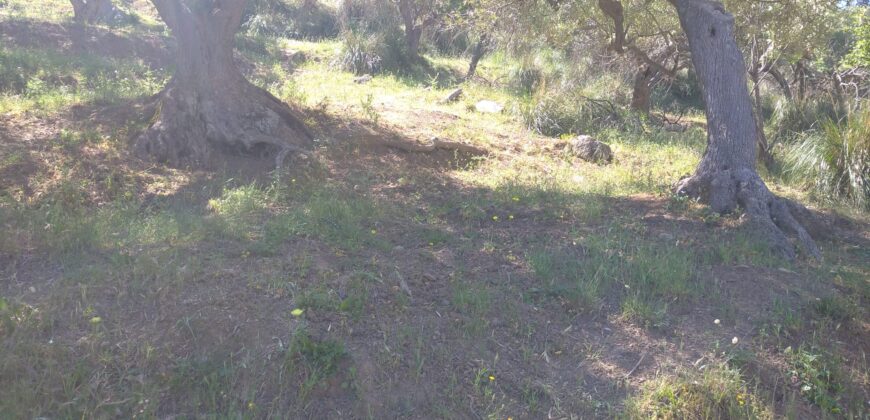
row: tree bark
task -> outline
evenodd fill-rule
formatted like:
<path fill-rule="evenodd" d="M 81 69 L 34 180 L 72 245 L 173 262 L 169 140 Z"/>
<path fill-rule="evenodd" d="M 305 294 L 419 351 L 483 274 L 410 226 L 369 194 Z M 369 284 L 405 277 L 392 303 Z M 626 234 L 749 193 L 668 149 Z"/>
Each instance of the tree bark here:
<path fill-rule="evenodd" d="M 409 56 L 413 58 L 419 57 L 419 50 L 420 42 L 422 35 L 422 28 L 415 26 L 410 27 L 412 28 L 406 28 L 406 42 L 408 50 Z"/>
<path fill-rule="evenodd" d="M 465 80 L 469 80 L 474 77 L 479 62 L 483 57 L 485 55 L 488 48 L 488 38 L 486 34 L 480 36 L 480 38 L 473 49 L 468 69 L 466 73 Z"/>
<path fill-rule="evenodd" d="M 619 0 L 598 0 L 598 8 L 614 22 L 614 39 L 612 40 L 611 47 L 616 53 L 622 53 L 625 43 L 626 32 L 624 26 L 624 8 Z"/>
<path fill-rule="evenodd" d="M 676 6 L 682 27 L 688 38 L 694 67 L 698 75 L 704 97 L 708 131 L 707 148 L 694 174 L 678 183 L 676 193 L 698 198 L 710 206 L 713 211 L 722 214 L 730 213 L 741 207 L 744 211 L 743 217 L 753 230 L 767 239 L 773 249 L 789 259 L 795 258 L 796 252 L 785 233 L 794 234 L 806 253 L 816 258 L 821 258 L 821 254 L 810 235 L 796 217 L 803 218 L 810 213 L 798 204 L 777 197 L 771 193 L 756 171 L 757 127 L 747 86 L 744 60 L 735 40 L 733 18 L 720 3 L 708 0 L 670 0 Z"/>
<path fill-rule="evenodd" d="M 650 111 L 650 102 L 653 82 L 656 75 L 657 71 L 648 65 L 644 65 L 639 68 L 635 76 L 630 107 L 635 111 L 648 115 Z"/>
<path fill-rule="evenodd" d="M 781 89 L 783 94 L 790 102 L 793 98 L 792 92 L 788 82 L 781 72 L 772 64 L 768 64 L 760 71 L 764 74 L 770 75 L 779 85 Z"/>
<path fill-rule="evenodd" d="M 794 74 L 798 87 L 798 100 L 802 102 L 804 101 L 806 94 L 806 67 L 804 58 L 800 58 L 794 67 Z"/>
<path fill-rule="evenodd" d="M 424 12 L 418 7 L 417 0 L 398 0 L 398 6 L 400 14 L 403 20 L 406 45 L 409 57 L 415 59 L 419 59 L 419 48 L 423 32 L 427 26 L 434 22 L 434 17 L 429 17 L 418 23 L 418 21 L 424 17 L 420 15 Z"/>
<path fill-rule="evenodd" d="M 170 82 L 157 96 L 157 105 L 152 125 L 135 141 L 134 148 L 138 154 L 152 157 L 158 161 L 174 165 L 208 165 L 215 151 L 236 152 L 264 148 L 274 153 L 285 153 L 289 150 L 301 150 L 312 142 L 312 134 L 301 121 L 300 115 L 271 94 L 247 81 L 235 65 L 233 58 L 234 34 L 240 26 L 246 0 L 227 0 L 210 2 L 187 0 L 152 0 L 161 17 L 171 30 L 178 43 L 176 72 Z"/>
<path fill-rule="evenodd" d="M 114 17 L 116 10 L 111 0 L 70 0 L 73 7 L 74 15 L 74 21 L 81 24 L 90 24 L 98 22 L 108 22 Z"/>

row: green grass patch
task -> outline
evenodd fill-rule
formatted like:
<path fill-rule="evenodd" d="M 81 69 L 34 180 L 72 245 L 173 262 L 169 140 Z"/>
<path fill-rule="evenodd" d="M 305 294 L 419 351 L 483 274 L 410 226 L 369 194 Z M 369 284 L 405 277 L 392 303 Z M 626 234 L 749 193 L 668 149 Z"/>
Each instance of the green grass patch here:
<path fill-rule="evenodd" d="M 760 419 L 773 419 L 774 415 L 761 398 L 745 383 L 738 370 L 722 366 L 711 366 L 701 372 L 695 371 L 685 372 L 677 376 L 666 376 L 644 383 L 640 393 L 626 400 L 626 417 L 634 419 L 680 419 L 689 418 L 702 419 L 725 418 Z"/>
<path fill-rule="evenodd" d="M 493 300 L 492 293 L 485 285 L 459 277 L 451 281 L 452 292 L 451 303 L 454 309 L 465 316 L 461 321 L 462 325 L 462 330 L 465 335 L 473 337 L 482 334 L 488 324 L 486 316 L 490 309 Z"/>
<path fill-rule="evenodd" d="M 50 50 L 9 47 L 0 47 L 0 113 L 11 113 L 15 114 L 38 111 L 47 114 L 75 104 L 99 103 L 108 105 L 135 98 L 155 94 L 163 85 L 165 76 L 154 72 L 139 60 L 123 60 L 85 54 L 69 55 Z"/>
<path fill-rule="evenodd" d="M 343 344 L 338 341 L 331 339 L 318 340 L 312 337 L 304 326 L 295 331 L 285 358 L 285 369 L 292 375 L 301 375 L 302 381 L 299 385 L 299 395 L 303 400 L 316 386 L 324 384 L 325 380 L 338 372 L 342 362 L 347 356 L 347 352 Z"/>
<path fill-rule="evenodd" d="M 606 261 L 597 261 L 593 259 L 584 259 L 583 256 L 565 249 L 541 250 L 532 252 L 527 258 L 535 274 L 541 281 L 541 288 L 532 290 L 532 293 L 539 292 L 551 297 L 557 297 L 563 299 L 572 308 L 576 310 L 592 310 L 596 308 L 600 300 L 601 284 L 608 274 L 608 267 Z"/>

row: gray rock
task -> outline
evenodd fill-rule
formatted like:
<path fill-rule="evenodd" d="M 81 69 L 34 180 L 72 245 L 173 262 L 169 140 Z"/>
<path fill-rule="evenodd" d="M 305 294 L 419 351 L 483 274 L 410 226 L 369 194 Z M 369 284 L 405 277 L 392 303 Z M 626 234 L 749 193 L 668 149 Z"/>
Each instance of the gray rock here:
<path fill-rule="evenodd" d="M 475 108 L 477 112 L 486 113 L 500 113 L 504 108 L 504 106 L 500 104 L 493 101 L 487 100 L 481 100 L 475 104 Z"/>
<path fill-rule="evenodd" d="M 367 74 L 354 78 L 353 82 L 359 84 L 363 84 L 367 83 L 372 80 L 372 75 Z"/>
<path fill-rule="evenodd" d="M 587 161 L 598 163 L 610 163 L 613 158 L 613 154 L 609 145 L 602 143 L 587 135 L 581 135 L 569 141 L 566 149 L 569 154 L 579 157 Z"/>

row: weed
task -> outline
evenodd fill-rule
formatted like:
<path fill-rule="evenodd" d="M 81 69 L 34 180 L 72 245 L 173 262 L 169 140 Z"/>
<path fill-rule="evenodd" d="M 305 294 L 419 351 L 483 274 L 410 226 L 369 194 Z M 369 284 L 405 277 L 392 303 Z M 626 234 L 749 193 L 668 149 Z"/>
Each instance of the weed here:
<path fill-rule="evenodd" d="M 632 397 L 626 402 L 626 413 L 628 418 L 652 418 L 669 419 L 692 418 L 729 418 L 772 419 L 773 415 L 758 396 L 753 393 L 743 380 L 738 370 L 719 365 L 709 367 L 702 372 L 693 371 L 684 373 L 675 377 L 663 377 L 646 383 L 639 394 Z"/>
<path fill-rule="evenodd" d="M 368 120 L 369 122 L 376 126 L 379 124 L 380 115 L 374 105 L 374 97 L 372 94 L 368 94 L 360 103 L 364 115 Z"/>
<path fill-rule="evenodd" d="M 341 300 L 335 291 L 326 287 L 325 285 L 319 284 L 311 288 L 300 292 L 296 298 L 296 306 L 303 308 L 331 312 L 339 310 L 341 304 Z"/>
<path fill-rule="evenodd" d="M 289 373 L 299 373 L 303 376 L 300 386 L 300 398 L 305 399 L 310 392 L 323 381 L 337 372 L 340 365 L 347 355 L 345 348 L 340 342 L 331 339 L 321 340 L 316 340 L 309 335 L 307 329 L 303 326 L 295 331 L 285 358 L 285 367 Z"/>
<path fill-rule="evenodd" d="M 342 312 L 348 315 L 353 319 L 356 320 L 360 318 L 364 312 L 368 299 L 368 291 L 366 285 L 362 279 L 358 278 L 354 278 L 348 285 L 345 293 L 346 295 L 339 304 L 338 309 Z"/>
<path fill-rule="evenodd" d="M 842 412 L 839 403 L 839 394 L 843 389 L 839 377 L 839 373 L 836 368 L 837 362 L 831 359 L 832 355 L 823 353 L 817 349 L 812 349 L 802 346 L 796 349 L 786 348 L 784 352 L 790 369 L 788 373 L 792 384 L 799 387 L 802 395 L 826 413 L 836 414 Z"/>
<path fill-rule="evenodd" d="M 667 319 L 668 305 L 666 303 L 652 299 L 646 294 L 642 292 L 634 292 L 623 299 L 621 306 L 622 315 L 625 319 L 648 328 L 660 328 L 667 325 Z"/>
<path fill-rule="evenodd" d="M 548 398 L 548 394 L 545 388 L 539 384 L 530 381 L 526 381 L 522 387 L 522 400 L 530 413 L 536 413 L 542 408 L 542 403 L 546 402 Z"/>
<path fill-rule="evenodd" d="M 857 305 L 850 300 L 836 296 L 827 296 L 816 301 L 814 307 L 817 313 L 822 316 L 838 322 L 846 322 L 858 316 L 859 312 Z"/>
<path fill-rule="evenodd" d="M 173 394 L 182 401 L 186 400 L 185 405 L 189 404 L 194 407 L 198 407 L 201 411 L 213 413 L 238 413 L 243 411 L 244 404 L 234 391 L 238 379 L 236 367 L 232 360 L 215 355 L 203 359 L 184 359 L 177 362 L 170 380 L 170 388 Z"/>
<path fill-rule="evenodd" d="M 778 298 L 774 298 L 772 305 L 772 314 L 776 323 L 782 326 L 786 332 L 790 335 L 800 332 L 803 326 L 803 320 L 800 309 L 786 303 L 782 300 Z"/>
<path fill-rule="evenodd" d="M 483 285 L 465 280 L 460 278 L 452 281 L 453 294 L 451 303 L 455 309 L 466 316 L 464 323 L 464 332 L 470 336 L 476 336 L 482 333 L 488 323 L 485 317 L 491 306 L 492 298 L 490 291 Z"/>
<path fill-rule="evenodd" d="M 599 302 L 602 276 L 607 274 L 606 261 L 586 260 L 567 249 L 553 251 L 543 250 L 533 252 L 528 256 L 529 263 L 538 278 L 542 281 L 543 291 L 546 295 L 565 299 L 572 308 L 579 310 L 593 310 Z"/>

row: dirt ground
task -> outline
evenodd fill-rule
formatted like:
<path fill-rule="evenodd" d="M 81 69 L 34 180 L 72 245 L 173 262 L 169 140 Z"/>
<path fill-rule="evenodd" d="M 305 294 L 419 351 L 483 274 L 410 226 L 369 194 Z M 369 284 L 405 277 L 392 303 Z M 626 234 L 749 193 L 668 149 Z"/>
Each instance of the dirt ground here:
<path fill-rule="evenodd" d="M 551 140 L 515 128 L 494 126 L 481 134 L 485 156 L 448 152 L 410 153 L 391 146 L 396 142 L 428 142 L 430 134 L 470 116 L 384 103 L 376 105 L 382 119 L 377 125 L 333 111 L 308 110 L 320 140 L 311 156 L 293 158 L 279 185 L 343 196 L 369 203 L 377 215 L 359 214 L 361 242 L 347 245 L 323 233 L 298 232 L 264 249 L 257 238 L 217 233 L 196 239 L 98 246 L 63 257 L 24 226 L 0 220 L 12 246 L 0 249 L 0 295 L 39 321 L 22 333 L 0 328 L 1 380 L 23 375 L 40 384 L 25 402 L 44 401 L 27 414 L 53 416 L 196 418 L 205 416 L 315 418 L 596 418 L 624 416 L 626 400 L 661 378 L 720 364 L 738 365 L 748 385 L 780 416 L 815 419 L 828 414 L 802 395 L 786 349 L 810 346 L 839 361 L 840 404 L 858 417 L 867 415 L 870 398 L 866 353 L 870 343 L 866 293 L 870 242 L 870 225 L 820 211 L 833 234 L 819 240 L 826 254 L 826 263 L 717 258 L 695 264 L 739 229 L 737 218 L 707 219 L 692 207 L 677 208 L 671 198 L 650 193 L 600 197 L 601 215 L 585 218 L 568 209 L 541 201 L 501 200 L 500 193 L 456 176 L 456 171 L 556 153 Z M 99 212 L 131 191 L 135 221 L 162 209 L 182 208 L 209 222 L 212 202 L 226 186 L 273 183 L 272 158 L 230 157 L 218 168 L 194 170 L 162 167 L 130 157 L 126 145 L 136 130 L 118 132 L 121 127 L 140 127 L 144 118 L 139 100 L 108 107 L 99 104 L 71 106 L 51 115 L 32 113 L 0 115 L 0 191 L 10 199 L 0 205 L 46 211 L 54 202 Z M 672 247 L 692 257 L 691 294 L 668 297 L 664 321 L 648 325 L 625 316 L 624 301 L 634 290 L 614 276 L 591 307 L 546 290 L 528 255 L 540 248 L 580 263 L 632 264 L 630 249 Z M 156 69 L 167 65 L 166 40 L 127 38 L 99 31 L 83 38 L 64 25 L 2 21 L 0 35 L 7 45 L 140 57 Z M 341 356 L 311 365 L 303 349 L 300 363 L 287 350 L 303 329 L 310 343 L 341 343 Z M 123 140 L 110 146 L 100 140 L 67 147 L 56 145 L 61 132 L 86 130 Z M 820 315 L 818 302 L 832 298 L 854 303 L 855 311 L 844 317 Z M 268 237 L 270 217 L 284 209 L 268 208 L 254 220 Z M 598 251 L 593 238 L 615 238 L 622 245 Z M 280 205 L 294 208 L 310 198 L 293 195 Z M 70 178 L 82 181 L 72 194 L 62 193 Z M 75 378 L 51 385 L 67 371 L 80 371 Z M 577 161 L 580 175 L 593 166 Z"/>

